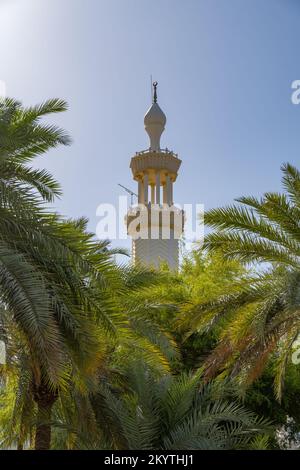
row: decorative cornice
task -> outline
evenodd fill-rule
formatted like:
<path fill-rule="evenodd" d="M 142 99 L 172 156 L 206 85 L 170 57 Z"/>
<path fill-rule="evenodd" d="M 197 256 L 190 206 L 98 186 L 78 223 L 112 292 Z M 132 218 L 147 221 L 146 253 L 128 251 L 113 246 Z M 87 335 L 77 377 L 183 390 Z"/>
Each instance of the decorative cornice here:
<path fill-rule="evenodd" d="M 181 160 L 171 151 L 167 151 L 154 152 L 150 150 L 142 153 L 139 153 L 131 159 L 130 167 L 132 171 L 134 179 L 138 180 L 141 175 L 151 170 L 158 171 L 163 171 L 170 175 L 173 181 L 177 180 L 176 179 L 178 170 L 181 164 Z"/>

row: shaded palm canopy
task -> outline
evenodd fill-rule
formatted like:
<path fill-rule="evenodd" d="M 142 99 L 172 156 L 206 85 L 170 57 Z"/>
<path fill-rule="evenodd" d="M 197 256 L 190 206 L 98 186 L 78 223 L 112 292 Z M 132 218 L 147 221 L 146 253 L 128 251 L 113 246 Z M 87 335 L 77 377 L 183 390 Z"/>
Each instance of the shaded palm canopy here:
<path fill-rule="evenodd" d="M 268 421 L 257 417 L 238 402 L 233 400 L 233 391 L 228 385 L 214 383 L 206 385 L 202 383 L 201 372 L 185 374 L 181 374 L 176 377 L 170 374 L 159 376 L 152 370 L 141 362 L 128 363 L 123 372 L 124 387 L 112 387 L 105 383 L 100 384 L 97 394 L 93 396 L 92 403 L 100 432 L 93 445 L 114 449 L 140 449 L 144 450 L 155 449 L 171 450 L 182 449 L 197 449 L 201 450 L 222 449 L 241 449 L 264 446 L 271 428 Z"/>

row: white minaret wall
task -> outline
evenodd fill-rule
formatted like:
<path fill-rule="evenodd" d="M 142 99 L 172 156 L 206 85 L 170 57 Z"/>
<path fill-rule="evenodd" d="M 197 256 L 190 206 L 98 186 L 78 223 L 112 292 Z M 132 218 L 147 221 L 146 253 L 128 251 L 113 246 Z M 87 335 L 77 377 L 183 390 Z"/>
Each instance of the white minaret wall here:
<path fill-rule="evenodd" d="M 179 251 L 178 240 L 172 238 L 169 240 L 158 239 L 156 240 L 150 239 L 146 240 L 142 239 L 132 240 L 132 257 L 134 264 L 142 264 L 151 267 L 158 268 L 163 263 L 167 263 L 170 269 L 174 270 L 178 270 L 179 260 Z"/>
<path fill-rule="evenodd" d="M 152 105 L 148 110 L 144 118 L 145 129 L 149 136 L 150 142 L 150 148 L 138 153 L 133 157 L 130 165 L 134 179 L 138 184 L 138 203 L 146 205 L 149 224 L 148 229 L 149 237 L 137 237 L 133 232 L 131 222 L 136 226 L 136 212 L 131 208 L 127 215 L 127 226 L 129 235 L 133 236 L 132 245 L 132 263 L 157 268 L 163 263 L 167 263 L 171 270 L 177 270 L 179 262 L 179 246 L 178 233 L 181 234 L 183 229 L 183 212 L 173 207 L 173 185 L 176 180 L 181 161 L 175 154 L 167 149 L 160 149 L 160 138 L 166 124 L 166 117 L 157 102 L 156 81 L 154 85 L 154 97 Z M 161 217 L 156 220 L 151 211 L 155 205 L 157 209 L 174 211 L 179 215 L 179 219 L 174 217 L 168 220 Z M 154 238 L 150 232 L 154 225 L 157 229 L 157 233 Z M 175 218 L 179 223 L 180 229 L 178 232 L 178 223 L 174 231 Z M 168 229 L 169 236 L 166 240 L 164 229 Z"/>

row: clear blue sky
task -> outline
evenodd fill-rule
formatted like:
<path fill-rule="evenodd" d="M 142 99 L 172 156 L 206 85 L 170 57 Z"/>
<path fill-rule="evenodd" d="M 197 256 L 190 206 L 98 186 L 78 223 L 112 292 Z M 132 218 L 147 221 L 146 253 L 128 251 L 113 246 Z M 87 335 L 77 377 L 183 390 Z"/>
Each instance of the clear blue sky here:
<path fill-rule="evenodd" d="M 291 82 L 300 78 L 300 1 L 293 0 L 0 0 L 0 79 L 6 82 L 8 94 L 28 104 L 34 104 L 51 97 L 64 97 L 70 105 L 69 111 L 55 120 L 69 131 L 75 141 L 71 147 L 57 150 L 37 161 L 38 166 L 48 168 L 62 184 L 65 196 L 55 205 L 62 213 L 74 217 L 84 215 L 90 217 L 90 230 L 95 230 L 97 220 L 95 214 L 97 205 L 102 202 L 116 202 L 118 195 L 123 194 L 117 183 L 134 188 L 128 163 L 134 152 L 148 147 L 148 139 L 143 127 L 143 116 L 150 103 L 150 73 L 159 83 L 159 102 L 167 116 L 167 126 L 161 142 L 178 153 L 183 162 L 175 189 L 175 200 L 181 203 L 204 203 L 206 208 L 227 204 L 242 194 L 258 194 L 280 188 L 280 165 L 287 160 L 299 166 L 300 107 L 291 103 Z"/>

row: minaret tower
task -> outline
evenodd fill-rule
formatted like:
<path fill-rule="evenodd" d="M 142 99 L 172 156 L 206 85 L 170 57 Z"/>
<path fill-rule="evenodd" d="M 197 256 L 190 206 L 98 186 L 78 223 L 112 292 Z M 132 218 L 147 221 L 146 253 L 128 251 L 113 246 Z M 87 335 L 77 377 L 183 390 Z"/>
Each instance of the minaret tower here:
<path fill-rule="evenodd" d="M 150 147 L 146 150 L 138 152 L 131 160 L 130 166 L 134 179 L 138 184 L 138 205 L 130 208 L 126 216 L 128 233 L 132 238 L 132 257 L 134 263 L 156 268 L 162 263 L 167 263 L 170 268 L 174 270 L 178 269 L 179 253 L 178 241 L 183 231 L 184 216 L 182 211 L 173 205 L 173 185 L 176 180 L 181 161 L 176 154 L 169 150 L 160 148 L 160 138 L 166 124 L 166 116 L 157 103 L 157 82 L 153 82 L 153 103 L 146 113 L 144 119 L 145 129 L 150 139 Z"/>

